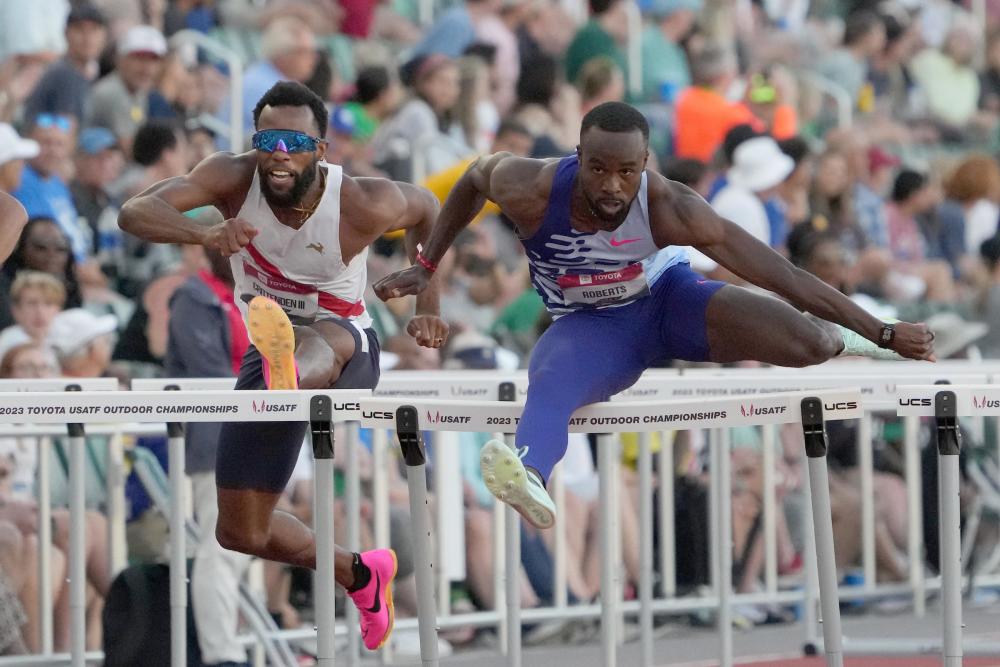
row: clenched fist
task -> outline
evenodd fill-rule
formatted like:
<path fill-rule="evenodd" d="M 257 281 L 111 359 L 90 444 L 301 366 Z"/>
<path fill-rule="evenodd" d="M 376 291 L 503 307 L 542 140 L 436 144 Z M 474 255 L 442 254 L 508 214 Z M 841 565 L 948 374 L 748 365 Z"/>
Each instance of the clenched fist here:
<path fill-rule="evenodd" d="M 219 251 L 225 258 L 237 253 L 243 248 L 250 244 L 253 238 L 260 232 L 248 222 L 240 218 L 233 218 L 210 227 L 203 242 L 204 247 Z"/>
<path fill-rule="evenodd" d="M 935 361 L 933 345 L 934 335 L 928 328 L 926 324 L 921 323 L 917 324 L 903 322 L 899 322 L 894 325 L 895 333 L 891 346 L 894 351 L 903 357 L 911 359 Z"/>
<path fill-rule="evenodd" d="M 426 288 L 432 275 L 428 270 L 419 265 L 414 265 L 405 269 L 392 273 L 375 283 L 373 287 L 376 294 L 383 301 L 399 297 L 418 294 Z"/>
<path fill-rule="evenodd" d="M 449 332 L 449 326 L 440 317 L 429 315 L 417 315 L 410 320 L 407 326 L 407 333 L 413 337 L 420 346 L 431 348 L 441 348 L 447 340 Z"/>

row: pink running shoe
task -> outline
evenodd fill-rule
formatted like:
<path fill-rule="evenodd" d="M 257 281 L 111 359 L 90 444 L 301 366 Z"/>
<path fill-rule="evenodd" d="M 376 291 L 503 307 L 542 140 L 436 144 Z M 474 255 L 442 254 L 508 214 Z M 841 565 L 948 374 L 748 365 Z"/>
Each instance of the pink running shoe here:
<path fill-rule="evenodd" d="M 360 612 L 361 635 L 367 649 L 373 651 L 382 647 L 390 637 L 394 622 L 394 613 L 392 593 L 392 583 L 397 571 L 397 562 L 395 552 L 390 549 L 380 549 L 360 553 L 361 560 L 371 571 L 370 581 L 364 588 L 348 594 Z"/>

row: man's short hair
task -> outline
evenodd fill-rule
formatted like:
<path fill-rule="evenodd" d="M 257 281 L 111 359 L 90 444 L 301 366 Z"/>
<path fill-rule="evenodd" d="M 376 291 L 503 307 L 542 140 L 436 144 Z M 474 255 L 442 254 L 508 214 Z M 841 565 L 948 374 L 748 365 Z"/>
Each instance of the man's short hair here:
<path fill-rule="evenodd" d="M 26 291 L 32 289 L 39 291 L 47 304 L 56 305 L 61 308 L 65 305 L 66 295 L 66 289 L 62 282 L 51 274 L 39 271 L 20 271 L 12 283 L 10 290 L 11 303 L 18 304 Z"/>
<path fill-rule="evenodd" d="M 173 124 L 158 120 L 148 122 L 139 128 L 134 137 L 132 151 L 134 160 L 141 166 L 148 167 L 158 162 L 165 151 L 175 148 L 178 144 L 178 128 Z"/>
<path fill-rule="evenodd" d="M 360 70 L 357 75 L 355 85 L 355 98 L 358 103 L 363 104 L 367 104 L 375 100 L 390 86 L 391 80 L 389 72 L 386 67 L 379 65 L 375 65 L 366 67 Z"/>
<path fill-rule="evenodd" d="M 908 169 L 903 169 L 897 176 L 893 185 L 891 196 L 892 201 L 898 203 L 904 202 L 926 185 L 928 181 L 926 176 L 914 170 Z"/>
<path fill-rule="evenodd" d="M 590 12 L 592 16 L 599 16 L 605 13 L 613 7 L 619 0 L 588 0 Z"/>
<path fill-rule="evenodd" d="M 695 53 L 691 63 L 693 84 L 703 86 L 710 86 L 716 83 L 719 79 L 735 70 L 737 65 L 735 55 L 727 48 L 716 46 L 708 46 Z"/>
<path fill-rule="evenodd" d="M 253 114 L 254 125 L 256 129 L 262 110 L 267 106 L 275 107 L 280 106 L 306 106 L 310 108 L 314 116 L 319 136 L 325 136 L 326 129 L 328 122 L 328 112 L 323 101 L 317 94 L 301 83 L 290 81 L 282 81 L 271 87 L 260 99 L 254 109 Z"/>
<path fill-rule="evenodd" d="M 530 130 L 522 123 L 515 120 L 508 119 L 502 121 L 495 132 L 495 139 L 499 139 L 508 135 L 514 134 L 518 134 L 530 137 L 533 136 Z"/>
<path fill-rule="evenodd" d="M 633 107 L 623 102 L 606 102 L 595 107 L 584 116 L 581 129 L 581 137 L 592 127 L 611 132 L 630 132 L 638 129 L 642 134 L 645 141 L 649 140 L 649 125 L 643 114 Z"/>
<path fill-rule="evenodd" d="M 858 10 L 848 15 L 845 21 L 843 40 L 844 46 L 850 46 L 864 39 L 869 33 L 880 25 L 883 25 L 883 21 L 879 15 L 872 11 L 868 10 Z"/>

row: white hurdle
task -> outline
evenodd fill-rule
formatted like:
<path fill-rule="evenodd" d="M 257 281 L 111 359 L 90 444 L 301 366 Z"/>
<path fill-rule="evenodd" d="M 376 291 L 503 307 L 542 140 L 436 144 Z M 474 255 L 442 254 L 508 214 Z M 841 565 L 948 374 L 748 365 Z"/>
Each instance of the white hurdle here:
<path fill-rule="evenodd" d="M 79 667 L 86 665 L 84 601 L 85 586 L 84 485 L 84 425 L 121 421 L 148 422 L 293 421 L 310 422 L 317 467 L 315 478 L 318 514 L 315 518 L 317 550 L 317 586 L 318 665 L 334 667 L 333 476 L 333 421 L 356 421 L 361 417 L 358 400 L 371 394 L 366 390 L 292 391 L 227 391 L 134 391 L 0 392 L 0 405 L 7 423 L 50 424 L 69 424 L 71 444 L 71 519 L 70 562 L 72 633 L 71 665 Z M 184 557 L 185 532 L 183 506 L 183 439 L 178 428 L 171 430 L 170 476 L 171 480 L 171 558 L 170 579 L 171 601 L 171 666 L 186 667 L 186 597 L 187 575 Z"/>
<path fill-rule="evenodd" d="M 572 432 L 600 433 L 645 432 L 697 428 L 727 428 L 737 426 L 801 422 L 800 404 L 803 398 L 820 395 L 829 419 L 854 419 L 861 415 L 861 392 L 856 389 L 829 389 L 821 391 L 764 394 L 754 398 L 754 409 L 747 410 L 745 398 L 729 398 L 693 401 L 626 401 L 595 404 L 580 409 L 571 417 L 569 427 Z M 399 399 L 369 398 L 361 400 L 362 426 L 383 429 L 396 429 L 401 441 L 419 438 L 419 430 L 481 432 L 505 431 L 517 426 L 524 405 L 497 401 L 412 401 L 401 407 Z M 602 547 L 601 590 L 602 655 L 604 667 L 617 665 L 617 634 L 618 580 L 611 498 L 614 451 L 605 437 L 599 443 L 599 473 L 601 493 L 600 531 Z M 433 604 L 423 599 L 422 590 L 432 591 L 431 567 L 422 567 L 418 554 L 416 565 L 418 594 L 425 607 L 420 610 L 421 652 L 425 667 L 438 664 L 429 660 L 430 646 L 436 648 L 436 635 L 424 629 L 436 627 Z M 723 667 L 732 666 L 731 627 L 721 622 Z M 730 525 L 731 508 L 728 502 L 719 502 L 719 531 Z M 719 589 L 720 613 L 728 603 L 727 577 L 723 574 Z M 720 479 L 719 498 L 728 498 L 729 479 Z M 518 561 L 507 562 L 508 578 L 516 571 Z M 508 627 L 508 634 L 517 633 L 518 627 Z M 415 524 L 415 532 L 422 536 L 424 532 Z M 719 540 L 723 544 L 730 543 L 731 537 Z M 418 415 L 426 417 L 417 424 Z"/>

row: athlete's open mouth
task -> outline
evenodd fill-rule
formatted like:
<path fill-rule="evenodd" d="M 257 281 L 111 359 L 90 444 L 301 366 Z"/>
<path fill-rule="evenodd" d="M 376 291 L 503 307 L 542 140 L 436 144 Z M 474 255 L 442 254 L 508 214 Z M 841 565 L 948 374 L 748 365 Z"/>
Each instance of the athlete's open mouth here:
<path fill-rule="evenodd" d="M 283 170 L 273 170 L 268 173 L 268 179 L 272 184 L 284 186 L 293 184 L 294 176 L 291 171 Z"/>

